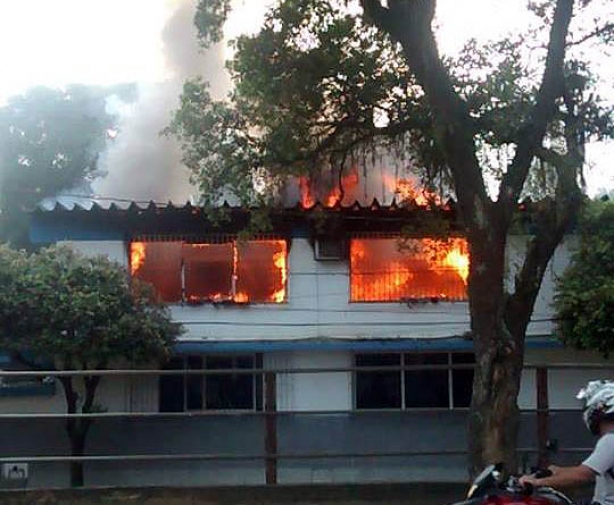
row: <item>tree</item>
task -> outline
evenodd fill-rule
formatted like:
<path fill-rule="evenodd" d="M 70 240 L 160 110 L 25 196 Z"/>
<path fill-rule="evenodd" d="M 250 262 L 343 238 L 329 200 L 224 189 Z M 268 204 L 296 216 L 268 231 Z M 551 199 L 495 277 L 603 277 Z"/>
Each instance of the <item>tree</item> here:
<path fill-rule="evenodd" d="M 100 370 L 125 362 L 132 364 L 159 362 L 168 356 L 175 337 L 180 334 L 180 327 L 172 322 L 168 309 L 157 303 L 150 288 L 131 278 L 125 269 L 102 256 L 94 258 L 81 256 L 68 248 L 52 247 L 30 255 L 1 245 L 0 257 L 0 347 L 12 353 L 16 359 L 34 368 L 69 371 L 78 370 Z M 59 375 L 58 379 L 62 385 L 68 414 L 96 413 L 100 408 L 96 403 L 96 393 L 102 377 L 93 373 L 83 376 Z M 65 425 L 73 456 L 83 456 L 87 434 L 93 422 L 91 417 L 68 417 Z M 71 463 L 71 486 L 83 486 L 83 464 L 77 461 Z"/>
<path fill-rule="evenodd" d="M 117 119 L 106 110 L 106 98 L 114 93 L 130 100 L 134 92 L 133 85 L 120 85 L 107 88 L 79 85 L 72 85 L 63 90 L 40 87 L 31 89 L 23 95 L 12 97 L 4 107 L 0 108 L 0 239 L 13 241 L 20 245 L 25 245 L 25 210 L 29 210 L 45 197 L 55 195 L 58 191 L 69 188 L 81 181 L 96 169 L 99 154 L 106 148 L 107 130 L 113 127 Z"/>
<path fill-rule="evenodd" d="M 569 266 L 562 277 L 558 279 L 555 300 L 559 333 L 564 343 L 580 349 L 590 349 L 598 351 L 606 357 L 614 350 L 614 205 L 611 201 L 602 202 L 598 201 L 590 204 L 587 208 L 579 227 L 579 245 L 572 258 Z"/>
<path fill-rule="evenodd" d="M 582 44 L 612 41 L 613 24 L 579 18 L 599 6 L 597 0 L 544 0 L 529 2 L 536 23 L 528 33 L 480 47 L 472 40 L 458 59 L 444 59 L 439 53 L 433 26 L 437 0 L 360 0 L 361 10 L 350 2 L 330 0 L 286 0 L 270 11 L 259 34 L 237 38 L 235 57 L 229 64 L 235 88 L 227 101 L 212 101 L 205 81 L 195 80 L 185 82 L 181 104 L 168 130 L 183 142 L 184 161 L 200 185 L 203 203 L 213 205 L 231 191 L 247 203 L 274 203 L 289 175 L 315 177 L 325 169 L 341 175 L 354 161 L 383 148 L 415 163 L 427 183 L 449 183 L 456 200 L 471 256 L 468 295 L 476 365 L 468 431 L 471 474 L 487 463 L 501 461 L 513 472 L 519 420 L 517 399 L 523 362 L 525 334 L 546 266 L 581 205 L 585 143 L 612 134 L 612 114 L 596 93 L 589 65 L 579 57 Z M 546 197 L 532 207 L 532 231 L 523 262 L 510 289 L 506 284 L 506 242 L 518 213 L 520 200 L 528 189 Z M 229 5 L 227 0 L 200 0 L 196 20 L 203 46 L 219 40 Z M 498 180 L 498 190 L 489 192 L 489 183 Z"/>

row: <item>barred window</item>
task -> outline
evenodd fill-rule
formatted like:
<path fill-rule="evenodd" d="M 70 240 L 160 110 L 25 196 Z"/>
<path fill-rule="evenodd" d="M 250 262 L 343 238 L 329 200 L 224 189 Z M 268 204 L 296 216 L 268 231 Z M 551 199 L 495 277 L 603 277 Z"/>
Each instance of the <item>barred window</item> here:
<path fill-rule="evenodd" d="M 398 238 L 353 238 L 350 243 L 350 302 L 383 302 L 431 299 L 456 301 L 467 299 L 467 284 L 469 261 L 466 241 L 458 237 L 444 241 L 431 239 L 410 239 L 402 241 Z"/>

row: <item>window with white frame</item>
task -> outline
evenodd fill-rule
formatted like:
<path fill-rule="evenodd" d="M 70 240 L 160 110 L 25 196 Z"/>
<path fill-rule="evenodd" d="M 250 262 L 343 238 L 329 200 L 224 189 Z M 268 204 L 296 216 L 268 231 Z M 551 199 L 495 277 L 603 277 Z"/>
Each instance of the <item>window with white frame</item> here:
<path fill-rule="evenodd" d="M 473 376 L 473 368 L 454 368 L 454 365 L 469 365 L 474 363 L 473 353 L 447 353 L 400 353 L 356 354 L 355 359 L 356 370 L 354 384 L 356 409 L 401 409 L 424 408 L 466 408 L 470 405 Z"/>
<path fill-rule="evenodd" d="M 159 411 L 164 412 L 177 412 L 207 410 L 262 410 L 262 381 L 260 376 L 239 370 L 249 370 L 261 366 L 261 355 L 234 355 L 193 355 L 172 358 L 166 365 L 166 370 L 178 370 L 178 374 L 169 374 L 161 375 L 159 381 Z M 206 370 L 210 372 L 206 374 L 182 373 L 189 370 Z"/>

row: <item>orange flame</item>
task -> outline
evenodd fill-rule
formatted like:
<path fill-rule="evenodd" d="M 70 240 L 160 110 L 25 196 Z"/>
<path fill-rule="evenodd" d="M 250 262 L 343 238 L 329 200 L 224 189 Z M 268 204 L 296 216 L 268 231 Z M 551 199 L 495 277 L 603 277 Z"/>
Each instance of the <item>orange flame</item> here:
<path fill-rule="evenodd" d="M 232 283 L 231 290 L 233 294 L 231 298 L 233 302 L 238 303 L 249 303 L 249 297 L 247 293 L 243 292 L 236 292 L 237 282 L 238 277 L 237 276 L 239 261 L 239 254 L 237 244 L 233 242 L 233 246 L 232 248 L 233 252 Z"/>
<path fill-rule="evenodd" d="M 344 198 L 353 195 L 360 182 L 357 167 L 352 167 L 341 177 L 340 185 L 332 188 L 321 201 L 325 207 L 333 207 L 342 201 L 342 194 L 341 187 L 343 190 Z M 309 208 L 316 204 L 317 198 L 312 187 L 312 182 L 306 175 L 299 177 L 299 187 L 301 198 L 301 203 L 304 208 Z"/>
<path fill-rule="evenodd" d="M 466 299 L 466 288 L 469 270 L 469 258 L 465 239 L 456 238 L 445 241 L 430 239 L 411 240 L 407 243 L 411 250 L 399 249 L 397 238 L 352 239 L 350 256 L 351 270 L 351 301 L 391 301 L 414 298 L 419 299 Z"/>
<path fill-rule="evenodd" d="M 395 194 L 401 202 L 414 203 L 419 206 L 426 206 L 433 202 L 438 205 L 441 204 L 441 198 L 437 194 L 430 192 L 424 188 L 422 188 L 418 182 L 412 179 L 404 178 L 397 179 L 395 176 L 385 175 L 383 181 L 387 190 Z"/>
<path fill-rule="evenodd" d="M 270 300 L 276 303 L 282 303 L 285 301 L 286 297 L 287 269 L 287 249 L 285 241 L 276 241 L 281 250 L 273 255 L 273 261 L 274 265 L 279 271 L 281 279 L 281 287 L 273 293 Z"/>
<path fill-rule="evenodd" d="M 316 202 L 315 198 L 312 193 L 310 179 L 304 175 L 299 178 L 299 186 L 301 197 L 301 203 L 304 208 L 310 208 L 314 206 Z"/>
<path fill-rule="evenodd" d="M 142 266 L 145 260 L 146 255 L 145 246 L 144 242 L 132 242 L 130 246 L 130 269 L 131 275 L 135 275 Z"/>
<path fill-rule="evenodd" d="M 249 297 L 247 293 L 243 292 L 238 292 L 240 293 L 236 293 L 233 297 L 233 301 L 236 303 L 248 303 L 249 301 Z"/>
<path fill-rule="evenodd" d="M 464 283 L 467 284 L 469 273 L 469 257 L 467 253 L 462 251 L 460 247 L 456 247 L 449 252 L 444 260 L 444 265 L 448 266 L 454 269 L 459 275 L 463 280 Z"/>

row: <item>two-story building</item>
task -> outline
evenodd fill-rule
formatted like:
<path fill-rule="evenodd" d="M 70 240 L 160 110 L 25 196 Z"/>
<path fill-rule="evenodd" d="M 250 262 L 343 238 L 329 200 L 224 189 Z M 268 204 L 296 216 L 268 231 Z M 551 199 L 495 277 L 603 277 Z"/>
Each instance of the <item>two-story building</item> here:
<path fill-rule="evenodd" d="M 466 289 L 469 261 L 466 241 L 453 229 L 456 218 L 453 203 L 439 209 L 438 218 L 452 223 L 452 237 L 445 241 L 408 233 L 429 211 L 418 205 L 379 205 L 376 200 L 370 205 L 298 206 L 270 211 L 271 233 L 242 237 L 250 213 L 246 209 L 227 207 L 225 220 L 213 221 L 200 208 L 190 205 L 56 205 L 33 212 L 30 238 L 37 244 L 65 243 L 86 254 L 104 254 L 126 266 L 134 277 L 151 282 L 185 330 L 166 369 L 179 373 L 104 376 L 100 401 L 106 413 L 92 428 L 86 452 L 99 460 L 86 462 L 86 485 L 185 485 L 318 482 L 459 481 L 466 480 L 466 412 L 470 401 L 473 357 Z M 21 396 L 0 391 L 0 411 L 3 415 L 4 456 L 38 457 L 69 454 L 61 418 L 47 415 L 65 411 L 59 383 L 55 389 L 24 388 Z M 568 263 L 570 239 L 559 247 L 549 267 L 527 333 L 526 363 L 603 363 L 597 356 L 564 350 L 554 337 L 552 302 L 554 280 Z M 588 446 L 574 396 L 581 384 L 605 372 L 579 369 L 552 369 L 547 373 L 552 436 L 563 446 Z M 519 403 L 524 412 L 520 441 L 521 448 L 536 447 L 536 370 L 529 367 L 524 372 Z M 62 485 L 69 480 L 66 462 L 34 460 L 29 465 L 31 486 Z M 507 253 L 511 279 L 527 236 L 510 236 Z M 40 413 L 38 419 L 14 415 Z"/>

